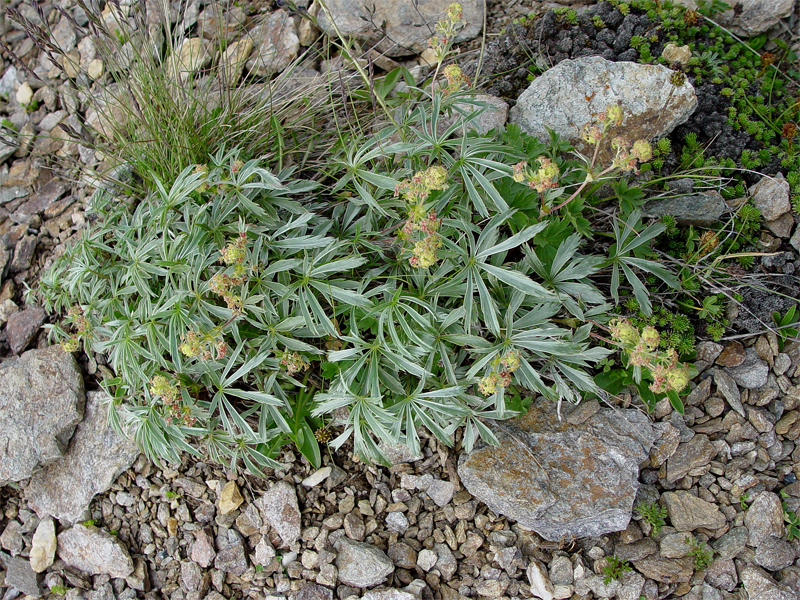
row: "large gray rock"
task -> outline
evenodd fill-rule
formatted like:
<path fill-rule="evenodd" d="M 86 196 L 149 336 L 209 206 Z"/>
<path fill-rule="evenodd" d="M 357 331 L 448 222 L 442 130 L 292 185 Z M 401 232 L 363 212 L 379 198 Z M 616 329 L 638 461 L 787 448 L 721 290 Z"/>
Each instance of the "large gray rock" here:
<path fill-rule="evenodd" d="M 301 532 L 301 518 L 295 488 L 286 481 L 280 481 L 275 484 L 263 495 L 254 502 L 261 513 L 261 518 L 275 530 L 287 546 L 291 546 L 299 539 Z"/>
<path fill-rule="evenodd" d="M 510 120 L 544 143 L 549 140 L 548 127 L 574 144 L 577 149 L 585 153 L 594 149 L 580 138 L 584 125 L 592 122 L 593 116 L 614 105 L 621 105 L 624 115 L 622 125 L 610 130 L 609 136 L 624 135 L 630 140 L 659 138 L 668 134 L 677 126 L 687 121 L 697 106 L 697 99 L 692 85 L 687 81 L 678 88 L 669 83 L 674 72 L 660 65 L 644 65 L 631 62 L 612 62 L 596 56 L 563 61 L 540 76 L 523 92 L 510 112 Z M 605 141 L 602 150 L 610 143 Z"/>
<path fill-rule="evenodd" d="M 639 464 L 646 459 L 656 435 L 647 417 L 638 411 L 602 409 L 580 424 L 570 424 L 567 419 L 573 407 L 561 407 L 564 419 L 559 421 L 555 403 L 540 401 L 533 404 L 526 415 L 517 420 L 491 425 L 501 445 L 497 448 L 479 442 L 471 453 L 460 456 L 458 472 L 466 489 L 497 513 L 506 515 L 550 541 L 557 541 L 565 537 L 591 537 L 625 529 L 630 521 L 632 508 L 638 487 Z"/>
<path fill-rule="evenodd" d="M 77 425 L 83 416 L 85 398 L 81 372 L 73 356 L 64 352 L 58 345 L 40 350 L 30 350 L 17 359 L 8 360 L 0 365 L 0 481 L 18 481 L 29 478 L 37 467 L 50 463 L 62 456 Z"/>
<path fill-rule="evenodd" d="M 40 516 L 48 514 L 66 523 L 73 523 L 81 519 L 94 496 L 107 490 L 118 475 L 131 466 L 140 452 L 133 440 L 117 433 L 107 424 L 107 410 L 102 401 L 104 394 L 100 392 L 88 392 L 84 420 L 78 425 L 67 452 L 61 459 L 38 472 L 32 477 L 25 491 L 28 503 Z"/>
<path fill-rule="evenodd" d="M 379 2 L 368 0 L 328 0 L 325 4 L 328 10 L 322 9 L 318 15 L 318 24 L 325 33 L 337 37 L 336 27 L 344 37 L 353 37 L 364 43 L 365 48 L 373 47 L 379 51 L 393 57 L 419 54 L 428 47 L 428 41 L 432 36 L 435 23 L 442 18 L 452 0 L 383 0 Z M 463 9 L 461 27 L 454 38 L 456 43 L 474 38 L 480 33 L 483 23 L 484 2 L 480 0 L 463 0 L 461 4 Z"/>
<path fill-rule="evenodd" d="M 674 216 L 678 223 L 687 225 L 708 226 L 720 223 L 722 215 L 730 211 L 730 209 L 720 194 L 713 190 L 709 192 L 666 198 L 656 198 L 648 201 L 643 207 L 643 216 L 649 218 L 657 218 L 667 214 Z"/>
<path fill-rule="evenodd" d="M 790 15 L 796 0 L 728 0 L 727 4 L 732 8 L 713 18 L 722 25 L 731 28 L 735 34 L 750 37 L 766 31 L 776 24 L 782 19 Z M 692 9 L 697 8 L 697 0 L 675 0 L 680 4 Z"/>
<path fill-rule="evenodd" d="M 250 31 L 248 35 L 253 41 L 255 48 L 252 55 L 246 63 L 247 69 L 259 76 L 269 76 L 281 72 L 288 67 L 297 56 L 300 46 L 297 30 L 296 20 L 285 11 L 279 10 L 269 15 L 259 24 Z"/>
<path fill-rule="evenodd" d="M 771 536 L 782 539 L 785 533 L 784 516 L 781 500 L 777 494 L 767 491 L 762 491 L 755 498 L 745 514 L 744 523 L 749 533 L 748 545 L 757 547 L 764 541 Z"/>
<path fill-rule="evenodd" d="M 746 566 L 742 571 L 740 576 L 745 589 L 751 600 L 797 600 L 797 594 L 788 588 L 777 583 L 764 571 L 760 568 L 753 566 Z"/>
<path fill-rule="evenodd" d="M 58 556 L 64 563 L 81 571 L 94 575 L 106 574 L 115 578 L 123 578 L 131 574 L 134 569 L 133 562 L 126 548 L 114 537 L 95 527 L 88 527 L 77 523 L 75 526 L 62 532 L 57 538 L 58 550 Z"/>
<path fill-rule="evenodd" d="M 362 588 L 372 587 L 384 582 L 394 570 L 394 565 L 384 552 L 378 548 L 367 543 L 355 541 L 343 536 L 336 542 L 335 547 L 337 554 L 335 564 L 338 570 L 340 582 L 351 586 Z"/>
<path fill-rule="evenodd" d="M 6 328 L 8 341 L 12 354 L 18 354 L 30 344 L 47 316 L 43 308 L 36 306 L 32 306 L 20 312 L 16 312 L 8 317 Z M 17 243 L 15 250 L 15 255 L 9 268 L 13 272 L 23 270 L 29 266 L 32 257 L 33 249 L 30 245 L 30 238 L 33 238 L 34 245 L 36 240 L 35 236 L 26 236 Z M 23 264 L 27 259 L 28 264 L 19 269 L 15 269 L 15 265 Z M 27 255 L 23 258 L 20 254 L 20 250 Z"/>

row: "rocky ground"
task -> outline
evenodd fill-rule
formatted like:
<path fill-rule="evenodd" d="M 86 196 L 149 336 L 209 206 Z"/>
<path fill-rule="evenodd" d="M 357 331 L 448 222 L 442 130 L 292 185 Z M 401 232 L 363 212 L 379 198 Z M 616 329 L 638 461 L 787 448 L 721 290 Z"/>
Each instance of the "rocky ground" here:
<path fill-rule="evenodd" d="M 109 371 L 101 355 L 74 357 L 48 345 L 42 326 L 49 318 L 40 307 L 25 305 L 25 289 L 34 286 L 44 265 L 82 230 L 92 187 L 52 168 L 54 154 L 92 169 L 103 158 L 65 138 L 63 124 L 75 128 L 81 108 L 70 101 L 69 80 L 43 58 L 20 30 L 11 27 L 2 41 L 52 85 L 43 86 L 4 57 L 0 109 L 17 131 L 31 134 L 0 144 L 0 441 L 0 541 L 0 593 L 3 599 L 64 595 L 73 600 L 268 598 L 404 600 L 474 598 L 616 598 L 629 600 L 683 597 L 693 600 L 789 600 L 800 596 L 800 444 L 800 345 L 767 332 L 699 346 L 697 376 L 683 417 L 662 402 L 651 416 L 622 402 L 564 407 L 560 421 L 552 405 L 538 400 L 521 422 L 493 424 L 502 448 L 478 447 L 468 455 L 425 436 L 420 456 L 388 448 L 394 464 L 390 468 L 359 464 L 347 451 L 328 452 L 317 471 L 288 447 L 278 459 L 282 467 L 256 479 L 184 454 L 180 465 L 153 465 L 129 441 L 108 428 L 104 399 L 95 379 Z M 787 289 L 796 289 L 800 228 L 790 212 L 784 184 L 767 179 L 762 190 L 752 190 L 767 220 L 764 239 L 779 252 L 759 266 L 765 277 L 786 278 Z M 486 72 L 501 73 L 516 50 L 509 21 L 540 7 L 540 2 L 489 2 Z M 42 16 L 27 5 L 11 3 L 31 19 L 45 17 L 87 73 L 103 73 L 90 44 L 51 5 L 42 4 Z M 390 40 L 380 48 L 401 64 L 416 65 L 405 53 L 422 51 L 425 45 L 393 20 L 394 3 L 385 3 L 372 18 L 387 22 Z M 536 88 L 519 96 L 528 85 L 505 89 L 502 78 L 494 78 L 495 92 L 516 105 L 511 117 L 535 133 L 537 124 L 525 114 L 527 104 L 535 108 Z M 201 32 L 207 15 L 200 0 L 181 12 L 187 31 Z M 237 6 L 244 14 L 271 13 L 270 22 L 285 22 L 285 11 L 264 2 Z M 295 56 L 307 39 L 293 22 L 278 39 Z M 787 25 L 781 2 L 774 2 L 775 18 L 758 13 L 767 28 Z M 674 111 L 694 119 L 698 112 L 689 95 Z M 747 315 L 765 318 L 763 299 L 752 301 Z M 249 69 L 275 48 L 256 46 Z M 663 507 L 663 526 L 644 509 L 633 506 Z M 364 20 L 342 20 L 359 36 Z M 79 10 L 67 1 L 59 3 L 80 23 Z M 653 105 L 663 106 L 657 85 L 652 83 Z M 479 41 L 465 41 L 464 60 Z M 467 14 L 482 4 L 464 2 Z M 619 61 L 615 39 L 607 43 Z"/>

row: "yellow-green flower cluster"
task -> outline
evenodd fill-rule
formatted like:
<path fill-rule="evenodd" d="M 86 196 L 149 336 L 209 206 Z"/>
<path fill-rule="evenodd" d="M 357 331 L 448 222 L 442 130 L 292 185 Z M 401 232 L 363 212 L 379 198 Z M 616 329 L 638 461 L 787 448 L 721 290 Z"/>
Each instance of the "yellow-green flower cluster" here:
<path fill-rule="evenodd" d="M 603 139 L 610 128 L 621 124 L 623 117 L 623 111 L 620 105 L 612 105 L 602 112 L 595 114 L 592 122 L 585 124 L 581 136 L 584 141 L 592 145 L 596 145 Z"/>
<path fill-rule="evenodd" d="M 67 339 L 61 342 L 62 349 L 66 352 L 73 352 L 78 349 L 80 340 L 90 332 L 91 324 L 82 311 L 78 306 L 73 306 L 68 310 L 67 317 L 67 321 L 71 323 L 76 331 Z"/>
<path fill-rule="evenodd" d="M 457 25 L 462 17 L 462 6 L 458 3 L 452 3 L 445 12 L 444 18 L 438 21 L 435 26 L 435 34 L 429 41 L 429 45 L 434 51 L 437 62 L 441 62 L 446 57 L 449 47 L 452 42 L 457 30 Z"/>
<path fill-rule="evenodd" d="M 530 188 L 542 193 L 547 190 L 557 187 L 560 174 L 560 169 L 557 163 L 546 157 L 541 156 L 536 159 L 540 167 L 536 170 L 530 169 L 527 162 L 523 161 L 515 165 L 512 177 L 517 183 L 526 183 Z"/>
<path fill-rule="evenodd" d="M 616 155 L 612 162 L 612 166 L 623 171 L 634 171 L 638 173 L 638 164 L 649 161 L 652 157 L 652 146 L 645 140 L 641 139 L 637 140 L 631 145 L 628 139 L 623 136 L 617 136 L 612 139 L 611 146 L 615 151 Z"/>
<path fill-rule="evenodd" d="M 182 334 L 179 349 L 181 353 L 190 358 L 198 358 L 201 360 L 209 360 L 213 357 L 219 360 L 226 356 L 229 348 L 226 342 L 222 338 L 217 339 L 214 334 L 203 334 L 192 330 Z"/>
<path fill-rule="evenodd" d="M 181 402 L 181 395 L 178 386 L 170 381 L 162 375 L 156 375 L 150 379 L 150 391 L 153 396 L 160 399 L 165 409 L 165 413 L 164 418 L 166 423 L 170 425 L 179 420 L 183 425 L 190 426 L 194 425 L 196 418 L 192 415 L 190 406 L 183 406 Z"/>
<path fill-rule="evenodd" d="M 444 94 L 447 95 L 456 91 L 463 85 L 468 87 L 470 84 L 470 80 L 463 72 L 460 67 L 454 64 L 451 64 L 443 68 L 443 74 L 448 83 L 447 87 L 444 90 Z"/>
<path fill-rule="evenodd" d="M 518 352 L 514 351 L 510 351 L 500 358 L 494 360 L 492 364 L 492 370 L 490 374 L 480 379 L 478 383 L 478 391 L 486 396 L 492 395 L 497 392 L 499 388 L 506 388 L 511 384 L 512 378 L 512 374 L 520 365 L 520 356 Z"/>
<path fill-rule="evenodd" d="M 194 170 L 194 174 L 201 174 L 202 178 L 201 183 L 195 188 L 195 192 L 202 193 L 206 192 L 209 188 L 206 179 L 209 169 L 207 165 L 201 164 L 196 164 Z"/>
<path fill-rule="evenodd" d="M 247 278 L 247 269 L 245 262 L 247 256 L 246 247 L 247 241 L 246 234 L 242 232 L 236 240 L 230 243 L 220 250 L 221 260 L 224 264 L 234 267 L 231 272 L 219 272 L 214 275 L 209 282 L 209 287 L 213 293 L 221 296 L 230 310 L 241 311 L 241 297 L 232 290 L 237 287 L 243 285 Z"/>
<path fill-rule="evenodd" d="M 621 347 L 628 355 L 629 364 L 638 367 L 643 367 L 649 370 L 653 378 L 653 382 L 649 387 L 654 393 L 664 393 L 668 391 L 680 392 L 689 384 L 689 368 L 684 364 L 679 363 L 677 353 L 672 347 L 663 352 L 658 351 L 660 341 L 660 335 L 656 329 L 650 326 L 646 326 L 640 331 L 626 319 L 613 319 L 609 325 L 609 329 L 613 340 L 619 343 Z"/>
<path fill-rule="evenodd" d="M 395 197 L 401 194 L 408 203 L 408 219 L 398 235 L 399 240 L 412 242 L 411 255 L 408 260 L 410 265 L 417 268 L 428 268 L 437 262 L 436 252 L 443 245 L 438 232 L 441 222 L 435 212 L 429 210 L 425 202 L 431 192 L 435 190 L 444 190 L 447 186 L 448 171 L 441 166 L 435 165 L 423 171 L 417 172 L 413 178 L 405 180 L 395 186 Z"/>

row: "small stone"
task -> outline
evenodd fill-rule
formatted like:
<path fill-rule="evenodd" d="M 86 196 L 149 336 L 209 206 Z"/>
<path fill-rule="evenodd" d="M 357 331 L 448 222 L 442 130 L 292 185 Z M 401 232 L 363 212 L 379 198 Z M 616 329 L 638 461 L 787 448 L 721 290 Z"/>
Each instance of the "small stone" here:
<path fill-rule="evenodd" d="M 436 566 L 445 581 L 449 581 L 453 577 L 457 570 L 458 565 L 454 555 L 448 545 L 437 543 L 433 548 L 437 555 L 437 561 Z"/>
<path fill-rule="evenodd" d="M 343 524 L 346 535 L 351 539 L 355 540 L 362 541 L 366 533 L 366 528 L 363 520 L 359 515 L 354 512 L 351 512 L 345 515 Z"/>
<path fill-rule="evenodd" d="M 677 449 L 667 462 L 667 483 L 673 483 L 683 478 L 693 469 L 707 465 L 717 454 L 717 450 L 711 443 L 707 435 L 700 434 L 694 436 L 691 440 L 686 443 L 679 445 Z"/>
<path fill-rule="evenodd" d="M 286 481 L 278 481 L 268 491 L 255 501 L 261 513 L 262 519 L 276 531 L 287 547 L 292 546 L 301 536 L 301 517 L 294 487 Z"/>
<path fill-rule="evenodd" d="M 270 76 L 286 69 L 297 56 L 300 48 L 295 19 L 285 11 L 279 10 L 269 14 L 263 22 L 252 29 L 249 33 L 249 37 L 256 40 L 257 44 L 246 65 L 249 70 L 258 76 Z"/>
<path fill-rule="evenodd" d="M 416 551 L 404 542 L 398 542 L 390 545 L 389 546 L 387 553 L 389 557 L 394 563 L 396 567 L 407 569 L 414 569 L 417 565 L 417 555 Z"/>
<path fill-rule="evenodd" d="M 32 597 L 37 598 L 42 595 L 42 589 L 39 580 L 39 576 L 31 567 L 28 561 L 21 558 L 13 557 L 0 552 L 0 561 L 5 565 L 4 584 L 7 588 L 4 598 L 12 599 L 15 597 L 11 591 L 15 589 L 22 593 Z"/>
<path fill-rule="evenodd" d="M 94 575 L 106 574 L 116 578 L 125 577 L 133 572 L 133 563 L 127 551 L 118 539 L 94 527 L 87 527 L 77 523 L 70 529 L 63 531 L 57 538 L 57 549 L 58 557 L 68 565 L 84 572 Z"/>
<path fill-rule="evenodd" d="M 735 380 L 725 372 L 721 370 L 714 370 L 714 380 L 717 385 L 718 390 L 733 409 L 743 417 L 746 416 L 741 400 L 741 396 Z"/>
<path fill-rule="evenodd" d="M 435 566 L 438 559 L 436 553 L 432 551 L 427 549 L 422 549 L 417 558 L 417 564 L 423 571 L 428 572 Z"/>
<path fill-rule="evenodd" d="M 195 540 L 190 552 L 190 559 L 198 564 L 201 568 L 208 568 L 213 562 L 216 556 L 216 552 L 214 548 L 212 539 L 204 529 L 200 529 L 195 532 Z M 259 552 L 257 547 L 256 552 Z M 273 555 L 274 558 L 274 550 Z"/>
<path fill-rule="evenodd" d="M 16 93 L 16 99 L 20 106 L 25 107 L 30 105 L 33 98 L 33 90 L 27 82 L 23 82 L 18 89 Z"/>
<path fill-rule="evenodd" d="M 219 570 L 235 575 L 240 576 L 247 570 L 248 566 L 244 545 L 241 536 L 233 530 L 228 529 L 228 544 L 220 548 L 214 561 L 214 567 Z"/>
<path fill-rule="evenodd" d="M 236 86 L 241 78 L 246 61 L 253 49 L 253 40 L 250 36 L 233 43 L 225 50 L 222 60 L 223 72 L 225 77 L 225 81 L 228 86 Z"/>
<path fill-rule="evenodd" d="M 207 43 L 201 38 L 196 37 L 184 39 L 177 51 L 177 53 L 170 58 L 169 65 L 169 71 L 172 77 L 179 76 L 182 82 L 204 67 L 212 59 L 207 48 Z"/>
<path fill-rule="evenodd" d="M 53 564 L 55 558 L 57 543 L 54 521 L 49 517 L 45 517 L 40 522 L 33 536 L 30 554 L 30 561 L 31 567 L 35 572 L 40 573 L 44 571 Z"/>
<path fill-rule="evenodd" d="M 654 425 L 655 431 L 660 432 L 660 436 L 655 442 L 650 451 L 650 463 L 651 467 L 656 468 L 660 466 L 670 458 L 679 447 L 680 439 L 680 431 L 668 422 L 661 422 Z"/>
<path fill-rule="evenodd" d="M 617 544 L 615 547 L 615 555 L 621 560 L 635 561 L 643 559 L 658 552 L 658 546 L 655 541 L 649 538 L 644 538 L 628 544 Z"/>
<path fill-rule="evenodd" d="M 0 326 L 5 324 L 9 316 L 14 313 L 19 311 L 18 306 L 10 299 L 6 299 L 1 301 L 0 302 Z M 3 250 L 1 248 L 0 253 L 1 254 Z M 3 271 L 0 269 L 0 273 Z"/>
<path fill-rule="evenodd" d="M 361 588 L 372 587 L 384 582 L 394 570 L 394 566 L 391 560 L 379 549 L 369 544 L 352 540 L 346 537 L 342 537 L 335 544 L 337 555 L 335 563 L 339 573 L 339 580 L 344 584 Z"/>
<path fill-rule="evenodd" d="M 748 595 L 750 600 L 797 600 L 797 593 L 784 586 L 777 583 L 765 572 L 760 568 L 752 566 L 747 566 L 742 569 L 741 576 L 741 580 Z"/>
<path fill-rule="evenodd" d="M 746 352 L 746 357 L 743 363 L 736 367 L 726 369 L 727 373 L 731 376 L 738 385 L 747 389 L 758 389 L 763 387 L 767 382 L 769 371 L 769 365 L 764 361 L 760 359 L 753 348 L 748 348 Z"/>
<path fill-rule="evenodd" d="M 767 491 L 761 491 L 755 498 L 745 514 L 744 523 L 749 532 L 748 546 L 757 547 L 770 536 L 779 538 L 783 538 L 785 531 L 783 511 L 781 501 L 778 495 Z"/>
<path fill-rule="evenodd" d="M 733 528 L 718 539 L 713 545 L 719 557 L 723 559 L 730 559 L 736 556 L 740 553 L 745 550 L 749 535 L 747 528 L 742 526 Z"/>
<path fill-rule="evenodd" d="M 222 489 L 219 500 L 219 512 L 223 515 L 227 514 L 235 510 L 243 503 L 244 499 L 235 481 L 228 481 Z"/>
<path fill-rule="evenodd" d="M 658 198 L 647 201 L 642 208 L 643 216 L 650 218 L 656 218 L 666 215 L 672 215 L 679 224 L 706 227 L 720 223 L 722 216 L 730 210 L 720 193 L 712 190 L 708 192 L 667 198 Z"/>
<path fill-rule="evenodd" d="M 635 568 L 643 575 L 648 578 L 658 582 L 672 584 L 689 582 L 694 572 L 694 566 L 693 559 L 687 557 L 682 559 L 652 558 L 646 558 L 640 561 L 634 563 Z"/>
<path fill-rule="evenodd" d="M 748 190 L 752 198 L 753 204 L 761 213 L 762 218 L 766 221 L 772 221 L 791 210 L 790 195 L 790 187 L 788 182 L 784 179 L 782 174 L 779 173 L 774 176 L 765 176 Z"/>
<path fill-rule="evenodd" d="M 274 548 L 267 538 L 262 536 L 262 537 L 256 545 L 254 558 L 256 563 L 263 566 L 268 566 L 276 556 L 276 552 Z"/>
<path fill-rule="evenodd" d="M 731 341 L 726 345 L 716 361 L 717 364 L 726 367 L 735 367 L 741 365 L 745 360 L 745 349 L 743 345 L 736 341 Z"/>
<path fill-rule="evenodd" d="M 330 476 L 332 468 L 328 466 L 317 470 L 317 471 L 302 481 L 302 485 L 310 488 L 314 487 L 318 485 L 327 479 Z"/>
<path fill-rule="evenodd" d="M 554 587 L 549 578 L 546 567 L 539 560 L 532 559 L 526 571 L 526 575 L 530 586 L 530 590 L 532 595 L 543 600 L 554 600 Z"/>
<path fill-rule="evenodd" d="M 452 482 L 435 479 L 426 490 L 429 497 L 434 501 L 436 505 L 442 508 L 448 504 L 452 498 L 455 490 L 455 486 Z"/>
<path fill-rule="evenodd" d="M 181 562 L 181 587 L 188 592 L 196 592 L 200 590 L 202 583 L 202 573 L 200 567 L 194 562 Z"/>
<path fill-rule="evenodd" d="M 697 355 L 697 359 L 709 364 L 713 364 L 723 350 L 723 346 L 714 342 L 708 341 L 697 343 L 696 349 Z"/>
<path fill-rule="evenodd" d="M 573 565 L 568 557 L 560 555 L 554 557 L 549 566 L 549 578 L 553 585 L 571 585 L 574 581 Z"/>
<path fill-rule="evenodd" d="M 294 597 L 295 600 L 333 600 L 333 591 L 321 585 L 314 583 L 309 583 L 304 586 Z"/>
<path fill-rule="evenodd" d="M 12 273 L 17 273 L 25 270 L 30 267 L 38 241 L 36 235 L 28 234 L 19 239 L 15 247 L 13 259 L 8 269 Z"/>
<path fill-rule="evenodd" d="M 9 316 L 6 328 L 9 344 L 12 354 L 18 354 L 30 344 L 46 318 L 46 314 L 43 308 L 37 306 L 33 306 L 22 311 L 14 313 Z"/>
<path fill-rule="evenodd" d="M 667 44 L 662 52 L 662 56 L 667 62 L 669 64 L 677 63 L 684 66 L 688 63 L 692 56 L 691 48 L 687 45 L 681 46 L 680 47 L 671 42 Z"/>
<path fill-rule="evenodd" d="M 682 558 L 687 556 L 692 547 L 691 544 L 692 537 L 684 533 L 676 533 L 664 536 L 661 540 L 659 550 L 661 555 L 665 558 Z"/>
<path fill-rule="evenodd" d="M 679 531 L 692 531 L 698 528 L 718 529 L 724 526 L 726 522 L 725 516 L 721 513 L 716 505 L 705 501 L 683 490 L 673 492 L 665 492 L 661 498 L 666 508 L 673 526 Z"/>
<path fill-rule="evenodd" d="M 0 537 L 0 546 L 12 553 L 12 555 L 17 555 L 21 553 L 24 547 L 24 541 L 21 532 L 21 524 L 15 520 L 10 520 Z"/>
<path fill-rule="evenodd" d="M 401 512 L 391 512 L 386 515 L 385 522 L 387 529 L 398 533 L 402 535 L 405 533 L 409 526 L 408 518 Z"/>
<path fill-rule="evenodd" d="M 87 68 L 87 74 L 91 80 L 97 80 L 101 78 L 105 71 L 105 66 L 102 60 L 97 58 L 90 62 Z"/>

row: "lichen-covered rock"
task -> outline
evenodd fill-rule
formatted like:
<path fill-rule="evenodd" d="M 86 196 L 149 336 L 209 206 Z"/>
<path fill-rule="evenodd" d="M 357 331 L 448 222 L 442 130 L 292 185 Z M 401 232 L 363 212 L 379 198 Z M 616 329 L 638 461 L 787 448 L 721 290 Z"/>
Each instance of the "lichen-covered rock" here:
<path fill-rule="evenodd" d="M 95 527 L 89 527 L 79 524 L 58 534 L 58 556 L 64 563 L 81 571 L 94 575 L 106 574 L 115 578 L 125 577 L 133 572 L 133 562 L 126 548 L 114 537 Z"/>
<path fill-rule="evenodd" d="M 0 365 L 0 481 L 18 481 L 29 478 L 38 467 L 52 462 L 63 455 L 77 425 L 83 416 L 85 398 L 81 372 L 73 356 L 64 352 L 58 345 L 44 349 L 28 351 L 17 359 L 8 360 Z"/>
<path fill-rule="evenodd" d="M 614 105 L 622 106 L 623 123 L 612 130 L 612 135 L 623 135 L 630 140 L 659 138 L 668 134 L 677 126 L 687 121 L 698 105 L 693 86 L 687 80 L 679 88 L 669 83 L 674 72 L 661 65 L 644 65 L 631 62 L 612 62 L 600 57 L 595 56 L 563 61 L 534 80 L 520 96 L 517 105 L 510 110 L 510 120 L 545 143 L 549 140 L 548 128 L 574 144 L 579 151 L 591 153 L 594 149 L 580 138 L 584 125 L 592 122 L 593 116 Z M 602 144 L 600 157 L 611 156 Z"/>
<path fill-rule="evenodd" d="M 252 29 L 247 36 L 255 41 L 255 47 L 246 63 L 246 68 L 258 76 L 270 76 L 286 69 L 298 55 L 300 44 L 297 32 L 296 19 L 286 11 L 280 10 L 269 14 L 265 20 Z"/>
<path fill-rule="evenodd" d="M 559 420 L 555 403 L 541 401 L 533 404 L 524 417 L 492 427 L 500 443 L 499 448 L 478 443 L 472 452 L 460 456 L 458 472 L 466 489 L 497 513 L 511 517 L 548 540 L 556 541 L 564 537 L 590 537 L 625 529 L 629 523 L 638 485 L 639 464 L 646 458 L 656 435 L 646 416 L 637 411 L 602 409 L 577 426 L 568 422 L 569 407 L 561 407 L 566 420 Z"/>
<path fill-rule="evenodd" d="M 741 573 L 741 579 L 745 589 L 751 600 L 797 600 L 797 593 L 784 586 L 777 583 L 763 570 L 754 566 L 745 566 Z"/>
<path fill-rule="evenodd" d="M 102 400 L 105 395 L 101 392 L 88 392 L 84 420 L 79 424 L 64 457 L 34 474 L 25 490 L 25 495 L 30 506 L 40 515 L 50 515 L 64 522 L 74 523 L 81 519 L 94 496 L 107 490 L 120 473 L 129 468 L 140 453 L 133 440 L 117 433 L 107 424 L 107 409 Z"/>
<path fill-rule="evenodd" d="M 795 0 L 728 0 L 729 10 L 715 16 L 715 20 L 724 26 L 729 27 L 738 35 L 750 37 L 766 31 L 776 24 L 782 19 L 790 15 L 794 7 Z M 677 0 L 677 3 L 692 9 L 697 9 L 697 0 Z"/>
<path fill-rule="evenodd" d="M 301 517 L 298 505 L 297 497 L 294 487 L 286 481 L 278 481 L 267 492 L 254 502 L 261 512 L 261 518 L 275 530 L 281 538 L 286 546 L 291 546 L 299 539 L 301 532 Z"/>
<path fill-rule="evenodd" d="M 757 547 L 769 537 L 783 538 L 785 529 L 782 504 L 778 495 L 768 491 L 761 491 L 753 500 L 745 515 L 744 524 L 747 528 L 749 533 L 748 545 Z"/>
<path fill-rule="evenodd" d="M 418 0 L 411 2 L 404 0 L 383 0 L 377 3 L 366 0 L 328 0 L 318 15 L 318 25 L 326 33 L 334 37 L 338 35 L 336 30 L 346 37 L 353 37 L 363 42 L 365 47 L 373 47 L 380 52 L 392 57 L 419 54 L 427 48 L 436 22 L 442 18 L 452 0 Z M 457 43 L 474 38 L 480 33 L 483 23 L 484 4 L 482 0 L 461 0 L 463 12 L 460 27 L 453 41 Z"/>

